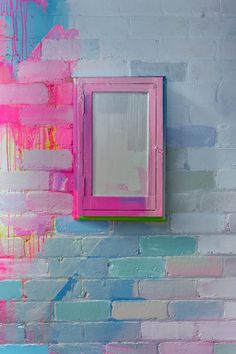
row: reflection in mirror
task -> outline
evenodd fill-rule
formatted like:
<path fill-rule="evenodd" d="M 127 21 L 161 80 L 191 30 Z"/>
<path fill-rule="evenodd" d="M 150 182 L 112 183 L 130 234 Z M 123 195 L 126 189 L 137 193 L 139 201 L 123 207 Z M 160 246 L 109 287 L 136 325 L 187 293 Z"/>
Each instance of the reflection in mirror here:
<path fill-rule="evenodd" d="M 148 167 L 149 145 L 149 100 L 148 93 L 142 92 L 93 92 L 93 159 L 92 163 L 93 173 L 93 195 L 98 196 L 146 196 L 148 193 Z"/>

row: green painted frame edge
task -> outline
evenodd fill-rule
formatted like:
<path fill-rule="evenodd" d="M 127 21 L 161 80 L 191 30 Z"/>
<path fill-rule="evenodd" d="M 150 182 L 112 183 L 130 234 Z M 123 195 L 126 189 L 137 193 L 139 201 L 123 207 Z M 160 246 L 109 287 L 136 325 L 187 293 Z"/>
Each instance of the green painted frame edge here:
<path fill-rule="evenodd" d="M 140 222 L 161 222 L 163 223 L 167 221 L 168 219 L 165 217 L 110 217 L 88 217 L 82 216 L 80 217 L 79 217 L 78 221 L 89 220 L 97 220 L 118 221 L 123 221 Z"/>

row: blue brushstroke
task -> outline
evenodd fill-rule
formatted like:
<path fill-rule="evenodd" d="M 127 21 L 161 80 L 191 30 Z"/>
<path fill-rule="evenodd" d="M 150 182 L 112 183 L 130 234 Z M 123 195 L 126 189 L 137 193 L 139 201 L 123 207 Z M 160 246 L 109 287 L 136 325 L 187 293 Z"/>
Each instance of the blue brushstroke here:
<path fill-rule="evenodd" d="M 78 281 L 78 273 L 76 273 L 71 277 L 70 277 L 64 286 L 57 294 L 54 298 L 53 301 L 60 301 L 64 299 L 68 293 L 74 290 L 74 288 Z"/>

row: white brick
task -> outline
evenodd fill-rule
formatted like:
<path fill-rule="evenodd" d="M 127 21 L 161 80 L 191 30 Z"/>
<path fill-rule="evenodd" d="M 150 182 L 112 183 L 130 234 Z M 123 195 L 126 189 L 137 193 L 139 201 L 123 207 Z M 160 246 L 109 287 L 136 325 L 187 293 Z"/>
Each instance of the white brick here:
<path fill-rule="evenodd" d="M 88 17 L 79 16 L 71 18 L 70 27 L 75 28 L 79 28 L 80 32 L 80 39 L 94 39 L 98 38 L 100 39 L 104 38 L 117 39 L 123 39 L 128 37 L 130 28 L 129 23 L 129 19 L 124 17 L 106 17 L 102 16 L 96 17 Z"/>
<path fill-rule="evenodd" d="M 129 74 L 129 67 L 127 61 L 120 60 L 113 60 L 109 59 L 111 60 L 82 60 L 78 62 L 73 72 L 73 76 L 76 77 L 86 77 L 107 76 L 128 76 Z"/>
<path fill-rule="evenodd" d="M 235 124 L 229 125 L 223 124 L 225 125 L 218 125 L 217 128 L 217 146 L 219 147 L 228 148 L 236 148 L 236 138 L 235 140 L 236 132 L 236 126 Z"/>
<path fill-rule="evenodd" d="M 145 2 L 142 0 L 119 0 L 121 1 L 113 0 L 100 0 L 99 2 L 96 0 L 68 0 L 68 3 L 74 15 L 76 14 L 84 16 L 102 16 L 106 15 L 108 16 L 112 15 L 116 16 L 127 15 L 146 15 L 150 14 L 151 15 L 161 13 L 161 8 L 160 4 L 161 0 L 145 0 Z"/>
<path fill-rule="evenodd" d="M 57 40 L 49 39 L 45 39 L 42 43 L 42 59 L 45 60 L 78 60 L 84 58 L 97 58 L 99 55 L 99 41 L 95 39 L 82 40 L 76 39 L 63 39 Z"/>
<path fill-rule="evenodd" d="M 184 14 L 195 15 L 214 14 L 218 14 L 220 10 L 220 4 L 219 0 L 197 0 L 199 1 L 193 0 L 162 0 L 162 7 L 164 11 L 164 12 L 182 16 Z"/>
<path fill-rule="evenodd" d="M 198 295 L 202 298 L 211 298 L 222 299 L 226 298 L 231 299 L 235 299 L 236 297 L 236 278 L 225 278 L 225 279 L 203 280 L 199 280 L 197 284 L 197 289 Z"/>
<path fill-rule="evenodd" d="M 217 171 L 216 176 L 216 186 L 221 189 L 236 189 L 236 169 L 234 170 L 221 170 Z"/>
<path fill-rule="evenodd" d="M 236 27 L 236 23 L 234 18 L 218 18 L 220 17 L 212 18 L 207 17 L 203 18 L 194 20 L 191 20 L 190 25 L 190 36 L 196 37 L 200 36 L 209 37 L 220 37 L 233 36 L 235 35 Z"/>
<path fill-rule="evenodd" d="M 190 115 L 189 108 L 188 106 L 180 103 L 171 105 L 170 105 L 167 100 L 167 126 L 170 127 L 177 127 L 183 125 L 191 125 L 190 119 Z"/>
<path fill-rule="evenodd" d="M 158 53 L 158 42 L 154 40 L 139 40 L 133 39 L 135 40 L 130 41 L 130 39 L 125 39 L 121 40 L 100 40 L 101 50 L 101 58 L 113 58 L 129 59 L 152 60 L 156 60 Z"/>
<path fill-rule="evenodd" d="M 190 106 L 191 101 L 193 105 L 196 101 L 198 105 L 201 104 L 207 103 L 207 106 L 211 105 L 215 103 L 216 88 L 216 84 L 212 83 L 196 83 L 198 82 L 192 83 L 188 82 L 184 83 L 178 82 L 169 82 L 167 88 L 168 106 L 173 105 L 182 104 Z"/>
<path fill-rule="evenodd" d="M 204 193 L 202 196 L 200 203 L 200 211 L 211 212 L 232 212 L 235 210 L 236 200 L 236 193 L 234 192 L 225 192 L 221 191 L 223 192 L 214 192 Z"/>
<path fill-rule="evenodd" d="M 197 325 L 198 329 L 198 335 L 201 340 L 206 341 L 235 341 L 236 325 L 236 321 L 230 321 L 222 322 L 224 321 L 220 321 L 216 322 L 204 322 L 200 323 Z"/>
<path fill-rule="evenodd" d="M 189 31 L 189 24 L 188 19 L 183 18 L 163 17 L 154 17 L 156 16 L 146 17 L 141 16 L 139 17 L 135 17 L 131 18 L 131 38 L 140 38 L 159 39 L 159 37 L 169 37 L 173 36 L 173 32 L 177 36 L 187 36 Z"/>
<path fill-rule="evenodd" d="M 23 167 L 25 170 L 29 169 L 36 170 L 72 170 L 72 155 L 70 151 L 66 150 L 57 150 L 53 151 L 43 150 L 24 150 L 23 163 Z"/>
<path fill-rule="evenodd" d="M 215 40 L 209 39 L 189 38 L 191 39 L 185 38 L 177 38 L 175 39 L 161 39 L 159 42 L 159 60 L 177 61 L 197 60 L 202 59 L 214 59 L 216 55 L 217 45 Z"/>
<path fill-rule="evenodd" d="M 236 15 L 236 4 L 235 0 L 221 0 L 221 13 L 222 11 L 223 15 L 234 16 Z"/>
<path fill-rule="evenodd" d="M 236 254 L 236 236 L 234 235 L 205 235 L 199 237 L 198 246 L 198 252 L 201 254 Z"/>
<path fill-rule="evenodd" d="M 190 170 L 195 171 L 204 170 L 208 170 L 227 169 L 236 168 L 236 149 L 222 149 L 204 148 L 199 149 L 188 149 L 188 162 Z"/>
<path fill-rule="evenodd" d="M 22 171 L 20 172 L 0 172 L 0 190 L 16 191 L 21 190 L 45 190 L 49 189 L 49 173 L 47 172 L 38 172 L 26 171 Z"/>
<path fill-rule="evenodd" d="M 218 111 L 218 107 L 217 106 L 214 102 L 211 104 L 204 102 L 199 105 L 194 104 L 194 101 L 190 102 L 189 101 L 190 118 L 191 124 L 194 125 L 203 125 L 214 126 L 217 124 L 222 123 L 222 114 Z M 233 112 L 231 113 L 233 114 L 226 116 L 224 114 L 224 121 L 234 121 L 235 119 Z"/>
<path fill-rule="evenodd" d="M 198 213 L 191 213 L 175 214 L 171 215 L 171 229 L 173 232 L 182 233 L 180 232 L 187 233 L 185 232 L 196 233 L 206 233 L 223 232 L 225 227 L 225 216 L 222 214 L 212 213 Z"/>
<path fill-rule="evenodd" d="M 224 117 L 230 114 L 235 114 L 236 106 L 236 83 L 233 81 L 229 82 L 223 81 L 219 86 L 217 92 L 217 97 L 216 95 L 217 101 L 217 108 L 218 110 Z M 235 44 L 236 46 L 236 41 Z"/>
<path fill-rule="evenodd" d="M 236 79 L 236 61 L 207 61 L 203 60 L 198 62 L 190 63 L 189 66 L 189 80 L 191 81 L 210 82 L 208 81 L 217 82 L 224 80 L 229 80 Z"/>
<path fill-rule="evenodd" d="M 192 339 L 196 336 L 196 331 L 194 323 L 190 322 L 154 322 L 148 321 L 150 322 L 143 322 L 141 326 L 142 338 L 152 340 L 186 340 Z"/>
<path fill-rule="evenodd" d="M 219 45 L 219 57 L 222 59 L 229 60 L 236 59 L 236 40 L 235 35 L 234 37 L 230 37 L 220 40 Z"/>
<path fill-rule="evenodd" d="M 167 151 L 167 170 L 185 170 L 187 165 L 188 159 L 188 154 L 186 149 L 179 148 L 173 149 L 174 148 L 169 148 Z"/>
<path fill-rule="evenodd" d="M 224 317 L 227 319 L 236 319 L 236 302 L 232 302 L 233 301 L 229 302 L 225 302 L 225 312 Z"/>

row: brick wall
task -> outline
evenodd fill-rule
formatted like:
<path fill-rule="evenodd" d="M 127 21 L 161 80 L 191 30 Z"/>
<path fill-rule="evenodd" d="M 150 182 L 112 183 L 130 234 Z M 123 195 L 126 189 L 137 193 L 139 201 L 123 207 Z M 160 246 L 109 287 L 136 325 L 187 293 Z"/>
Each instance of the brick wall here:
<path fill-rule="evenodd" d="M 2 60 L 0 67 L 0 276 L 0 351 L 6 354 L 122 354 L 231 354 L 236 352 L 236 179 L 235 109 L 236 105 L 236 2 L 231 0 L 67 0 L 67 12 L 57 5 L 54 12 L 43 12 L 38 6 L 34 17 L 48 24 L 54 16 L 58 24 L 42 39 L 27 60 L 22 60 L 13 68 L 7 60 Z M 72 98 L 73 78 L 81 75 L 88 76 L 165 75 L 167 79 L 167 137 L 167 223 L 150 223 L 91 221 L 78 222 L 72 219 L 73 161 L 72 151 L 73 105 Z M 69 30 L 65 30 L 58 25 L 65 22 L 66 16 Z M 38 34 L 31 32 L 29 40 L 38 39 Z M 7 59 L 7 47 L 2 51 Z M 49 8 L 56 0 L 49 0 Z"/>

